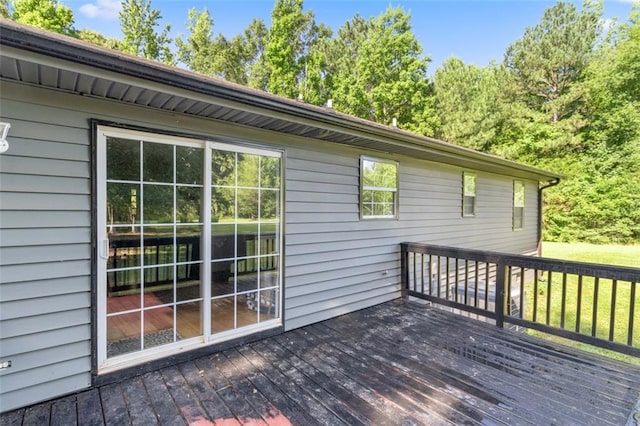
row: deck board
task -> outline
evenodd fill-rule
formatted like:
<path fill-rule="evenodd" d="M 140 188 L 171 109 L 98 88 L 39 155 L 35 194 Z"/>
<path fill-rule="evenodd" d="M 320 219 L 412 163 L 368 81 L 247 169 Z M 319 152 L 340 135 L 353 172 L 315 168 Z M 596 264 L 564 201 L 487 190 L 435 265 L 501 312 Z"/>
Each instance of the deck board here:
<path fill-rule="evenodd" d="M 77 407 L 77 416 L 78 424 L 89 426 L 97 426 L 105 424 L 100 400 L 99 390 L 95 389 L 91 389 L 91 390 L 79 393 L 76 398 Z"/>
<path fill-rule="evenodd" d="M 181 415 L 171 396 L 161 375 L 159 372 L 150 372 L 142 376 L 143 381 L 159 423 L 163 425 L 175 425 L 177 426 L 187 424 Z"/>
<path fill-rule="evenodd" d="M 410 301 L 394 301 L 259 341 L 84 392 L 3 414 L 0 418 L 0 425 L 106 424 L 177 425 L 183 424 L 326 425 L 452 425 L 456 424 L 561 425 L 624 425 L 640 396 L 640 368 L 539 339 L 522 333 L 499 329 L 494 326 Z"/>

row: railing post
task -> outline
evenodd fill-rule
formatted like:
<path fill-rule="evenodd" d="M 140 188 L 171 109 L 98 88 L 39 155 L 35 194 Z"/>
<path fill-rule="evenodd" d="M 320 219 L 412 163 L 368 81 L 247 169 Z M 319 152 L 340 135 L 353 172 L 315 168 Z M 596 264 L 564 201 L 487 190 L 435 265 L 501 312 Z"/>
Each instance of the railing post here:
<path fill-rule="evenodd" d="M 405 299 L 407 298 L 408 294 L 409 279 L 408 278 L 408 244 L 406 243 L 401 243 L 401 297 Z"/>
<path fill-rule="evenodd" d="M 503 256 L 499 256 L 496 265 L 496 285 L 495 304 L 496 322 L 496 326 L 500 328 L 504 328 L 504 316 L 505 294 L 505 284 L 506 272 L 505 261 Z"/>

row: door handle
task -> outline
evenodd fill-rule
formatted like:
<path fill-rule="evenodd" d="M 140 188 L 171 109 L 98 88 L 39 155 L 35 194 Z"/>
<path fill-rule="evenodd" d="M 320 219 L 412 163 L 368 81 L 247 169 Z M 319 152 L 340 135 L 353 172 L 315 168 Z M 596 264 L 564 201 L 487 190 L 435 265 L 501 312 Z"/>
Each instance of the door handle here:
<path fill-rule="evenodd" d="M 109 258 L 109 239 L 103 239 L 101 243 L 100 256 L 101 258 L 106 260 L 107 259 Z"/>

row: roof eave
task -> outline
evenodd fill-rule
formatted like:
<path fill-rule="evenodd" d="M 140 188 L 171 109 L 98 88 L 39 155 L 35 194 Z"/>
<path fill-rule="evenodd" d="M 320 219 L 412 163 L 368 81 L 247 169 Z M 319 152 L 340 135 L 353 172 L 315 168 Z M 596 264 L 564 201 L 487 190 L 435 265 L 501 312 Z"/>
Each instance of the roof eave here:
<path fill-rule="evenodd" d="M 311 105 L 281 97 L 225 81 L 197 74 L 163 64 L 93 45 L 68 37 L 46 31 L 28 27 L 0 18 L 0 44 L 42 55 L 76 63 L 106 71 L 114 72 L 125 76 L 138 78 L 204 95 L 311 121 L 320 125 L 338 128 L 377 140 L 383 139 L 391 146 L 401 144 L 416 150 L 429 150 L 437 152 L 442 158 L 458 158 L 463 161 L 451 160 L 450 164 L 460 165 L 472 168 L 484 165 L 483 170 L 488 165 L 493 165 L 498 173 L 512 174 L 544 182 L 558 179 L 563 176 L 557 174 L 455 145 L 432 138 L 416 135 L 405 131 L 336 112 L 332 110 Z"/>

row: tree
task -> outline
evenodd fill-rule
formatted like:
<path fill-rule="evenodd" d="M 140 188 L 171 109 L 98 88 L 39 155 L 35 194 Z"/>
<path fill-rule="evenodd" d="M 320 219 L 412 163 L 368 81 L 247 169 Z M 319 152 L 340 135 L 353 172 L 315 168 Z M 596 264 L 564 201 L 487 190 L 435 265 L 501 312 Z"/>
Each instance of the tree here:
<path fill-rule="evenodd" d="M 175 42 L 177 49 L 177 54 L 178 60 L 185 64 L 192 71 L 206 75 L 212 75 L 212 63 L 214 56 L 212 51 L 213 19 L 206 8 L 199 14 L 195 8 L 191 8 L 188 12 L 188 20 L 186 26 L 190 34 L 185 40 L 180 36 L 176 37 Z"/>
<path fill-rule="evenodd" d="M 324 105 L 329 97 L 332 85 L 332 77 L 328 72 L 328 61 L 330 40 L 333 32 L 326 26 L 313 24 L 306 35 L 304 43 L 306 46 L 306 52 L 300 57 L 299 62 L 301 65 L 301 72 L 299 94 L 305 102 L 317 105 Z"/>
<path fill-rule="evenodd" d="M 97 45 L 102 46 L 107 48 L 120 50 L 120 42 L 118 39 L 105 37 L 104 35 L 96 31 L 88 29 L 83 29 L 76 32 L 76 36 L 80 39 L 91 43 Z"/>
<path fill-rule="evenodd" d="M 268 31 L 262 20 L 255 18 L 242 34 L 236 36 L 230 40 L 221 34 L 213 39 L 213 19 L 207 9 L 199 13 L 194 9 L 190 9 L 187 25 L 190 34 L 185 40 L 180 36 L 176 38 L 176 45 L 178 49 L 178 59 L 193 71 L 203 74 L 217 77 L 241 84 L 262 88 L 267 85 L 264 81 L 264 73 L 260 72 L 259 67 L 264 50 L 264 44 Z"/>
<path fill-rule="evenodd" d="M 340 29 L 337 37 L 332 43 L 331 58 L 334 64 L 330 69 L 334 83 L 332 93 L 335 108 L 340 111 L 381 123 L 390 125 L 395 117 L 401 127 L 422 134 L 433 134 L 434 122 L 435 117 L 430 96 L 432 89 L 426 74 L 429 58 L 422 55 L 422 48 L 411 30 L 410 15 L 401 9 L 391 7 L 379 16 L 365 20 L 357 15 Z"/>
<path fill-rule="evenodd" d="M 583 155 L 583 162 L 588 170 L 582 178 L 583 185 L 576 187 L 575 194 L 581 205 L 572 212 L 568 228 L 580 233 L 580 238 L 600 242 L 616 242 L 625 243 L 640 241 L 640 211 L 637 207 L 640 203 L 640 131 L 640 5 L 636 5 L 633 9 L 629 22 L 615 30 L 611 42 L 603 44 L 586 70 L 586 96 L 589 106 L 587 116 L 589 125 L 585 128 L 584 136 L 587 141 Z"/>
<path fill-rule="evenodd" d="M 589 117 L 590 125 L 588 129 L 589 138 L 617 149 L 626 143 L 640 137 L 640 4 L 635 4 L 628 24 L 621 26 L 612 37 L 612 44 L 603 44 L 586 72 L 587 79 L 586 83 L 589 108 Z"/>
<path fill-rule="evenodd" d="M 264 89 L 266 88 L 269 75 L 264 54 L 269 31 L 264 23 L 261 19 L 254 19 L 246 30 L 242 36 L 238 36 L 232 40 L 232 46 L 234 46 L 234 52 L 240 52 L 240 69 L 245 70 L 246 74 L 244 77 L 248 85 L 255 88 Z M 241 82 L 239 79 L 235 81 Z"/>
<path fill-rule="evenodd" d="M 150 0 L 124 0 L 122 3 L 122 9 L 119 14 L 122 34 L 123 32 L 124 37 L 121 44 L 121 49 L 126 53 L 144 57 L 148 59 L 158 60 L 168 64 L 173 65 L 174 61 L 173 55 L 170 49 L 171 38 L 168 35 L 171 26 L 168 23 L 160 34 L 156 32 L 155 27 L 159 25 L 159 21 L 162 17 L 158 9 L 151 9 Z"/>
<path fill-rule="evenodd" d="M 640 6 L 635 6 L 629 23 L 615 29 L 589 56 L 579 78 L 570 84 L 581 89 L 580 110 L 573 113 L 570 120 L 562 117 L 555 124 L 545 109 L 535 110 L 520 102 L 521 108 L 520 116 L 525 123 L 519 126 L 521 133 L 511 140 L 518 146 L 516 158 L 567 175 L 559 187 L 550 188 L 546 193 L 545 224 L 545 239 L 560 241 L 586 241 L 596 243 L 637 243 L 640 238 L 640 171 L 637 166 L 640 162 Z M 577 115 L 583 122 L 582 126 L 572 129 L 565 124 L 575 121 Z M 557 144 L 563 139 L 573 141 L 572 145 Z M 556 149 L 549 151 L 541 149 L 554 144 Z M 512 123 L 518 115 L 512 114 Z"/>
<path fill-rule="evenodd" d="M 545 112 L 550 122 L 555 123 L 568 118 L 579 110 L 583 90 L 577 84 L 581 79 L 591 56 L 592 50 L 601 30 L 600 20 L 602 13 L 602 4 L 586 0 L 580 13 L 573 4 L 561 2 L 546 10 L 540 23 L 534 27 L 526 29 L 522 38 L 507 48 L 505 59 L 506 66 L 511 72 L 515 83 L 516 95 L 532 109 Z"/>
<path fill-rule="evenodd" d="M 73 28 L 74 20 L 73 13 L 70 8 L 59 3 L 55 0 L 13 0 L 12 7 L 11 19 L 17 22 L 41 28 L 47 30 L 68 35 L 74 35 L 75 32 Z M 7 2 L 3 2 L 2 11 L 7 6 Z M 8 7 L 6 11 L 8 14 Z"/>
<path fill-rule="evenodd" d="M 330 36 L 330 31 L 327 27 L 316 25 L 313 12 L 303 12 L 303 0 L 276 0 L 271 18 L 272 24 L 269 31 L 264 53 L 264 66 L 268 74 L 267 88 L 269 92 L 295 99 L 305 91 L 305 73 L 313 68 L 314 79 L 322 73 L 317 71 L 317 67 L 320 63 L 318 55 L 308 56 L 309 52 L 315 43 Z"/>
<path fill-rule="evenodd" d="M 264 59 L 265 41 L 268 35 L 268 30 L 264 23 L 261 19 L 253 19 L 249 26 L 242 33 L 229 40 L 220 34 L 214 41 L 214 50 L 217 52 L 219 59 L 216 63 L 216 70 L 221 77 L 240 84 L 247 85 L 265 90 L 266 86 L 266 80 L 267 74 L 263 68 Z"/>
<path fill-rule="evenodd" d="M 9 0 L 0 0 L 0 17 L 3 18 L 9 18 L 11 17 L 9 9 Z"/>
<path fill-rule="evenodd" d="M 483 68 L 465 64 L 462 60 L 453 57 L 446 60 L 436 72 L 434 77 L 435 107 L 438 117 L 439 126 L 436 136 L 450 142 L 478 150 L 489 151 L 497 133 L 500 119 L 500 103 L 495 101 L 500 97 L 500 81 L 503 70 L 495 65 Z"/>

